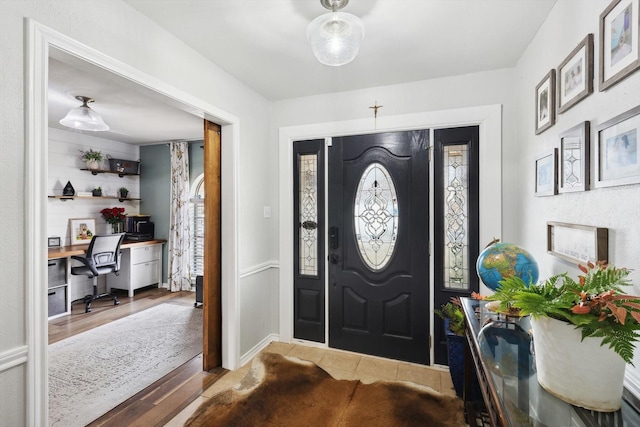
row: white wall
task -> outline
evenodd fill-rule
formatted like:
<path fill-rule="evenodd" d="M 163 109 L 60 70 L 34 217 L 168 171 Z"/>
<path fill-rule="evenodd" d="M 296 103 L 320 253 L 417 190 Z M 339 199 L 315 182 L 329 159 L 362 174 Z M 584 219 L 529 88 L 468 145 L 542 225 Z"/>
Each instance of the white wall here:
<path fill-rule="evenodd" d="M 273 162 L 268 161 L 268 101 L 189 48 L 170 34 L 123 2 L 117 0 L 103 1 L 40 0 L 2 1 L 0 17 L 0 61 L 3 65 L 0 81 L 2 100 L 0 105 L 0 193 L 4 195 L 0 208 L 3 230 L 0 234 L 0 267 L 3 277 L 0 307 L 0 426 L 26 426 L 26 403 L 28 399 L 26 387 L 27 330 L 32 327 L 24 323 L 29 302 L 25 300 L 25 262 L 24 257 L 25 213 L 25 103 L 24 99 L 26 78 L 24 17 L 29 17 L 82 43 L 182 91 L 239 119 L 239 188 L 240 200 L 238 265 L 245 269 L 271 260 L 277 240 L 275 221 L 262 219 L 263 205 L 276 206 L 276 198 Z M 277 315 L 276 309 L 262 311 L 263 318 L 254 319 L 260 324 L 272 324 Z M 272 286 L 269 282 L 271 276 L 266 275 L 263 286 Z M 243 302 L 238 301 L 239 311 L 245 310 Z M 242 325 L 248 329 L 254 325 Z"/>
<path fill-rule="evenodd" d="M 514 70 L 515 89 L 518 108 L 515 116 L 516 138 L 511 141 L 505 140 L 503 144 L 504 161 L 503 172 L 512 182 L 504 187 L 504 234 L 527 248 L 540 263 L 541 279 L 556 273 L 568 271 L 574 275 L 578 274 L 577 267 L 546 253 L 546 221 L 556 221 L 609 228 L 609 261 L 614 265 L 633 269 L 631 277 L 635 285 L 636 293 L 640 291 L 640 188 L 637 184 L 545 197 L 534 197 L 534 159 L 545 151 L 558 146 L 560 133 L 586 120 L 591 122 L 592 129 L 601 123 L 640 104 L 640 71 L 604 92 L 598 92 L 599 15 L 610 4 L 609 0 L 588 1 L 559 0 Z M 549 70 L 558 66 L 572 50 L 588 33 L 594 33 L 595 72 L 594 93 L 566 112 L 558 116 L 556 125 L 536 137 L 534 130 L 534 89 Z M 633 376 L 637 382 L 640 377 L 640 351 L 636 351 L 635 368 L 628 367 L 627 376 Z M 592 166 L 591 179 L 595 175 Z"/>
<path fill-rule="evenodd" d="M 85 151 L 91 148 L 95 151 L 101 151 L 105 157 L 101 169 L 109 170 L 107 155 L 117 159 L 136 160 L 140 158 L 138 146 L 123 143 L 80 133 L 49 128 L 49 151 L 48 196 L 60 196 L 67 182 L 71 182 L 76 192 L 88 192 L 100 186 L 104 196 L 116 197 L 119 187 L 126 187 L 129 191 L 129 198 L 140 198 L 139 184 L 139 176 L 125 176 L 121 178 L 116 174 L 101 174 L 93 175 L 91 172 L 80 170 L 87 167 L 80 158 L 80 150 Z M 120 202 L 116 199 L 89 199 L 77 198 L 73 200 L 48 199 L 47 208 L 47 236 L 60 236 L 63 245 L 70 245 L 70 236 L 68 222 L 69 218 L 95 218 L 97 233 L 111 234 L 110 225 L 105 222 L 100 213 L 101 209 L 115 207 L 125 207 L 125 214 L 130 215 L 138 214 L 140 209 L 140 201 L 130 201 Z"/>

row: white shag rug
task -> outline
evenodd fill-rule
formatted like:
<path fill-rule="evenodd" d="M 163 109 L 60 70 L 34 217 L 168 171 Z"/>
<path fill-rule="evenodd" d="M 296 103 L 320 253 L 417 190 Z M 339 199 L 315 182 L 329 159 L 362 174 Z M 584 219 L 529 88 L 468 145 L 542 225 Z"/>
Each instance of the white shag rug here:
<path fill-rule="evenodd" d="M 61 427 L 84 426 L 101 416 L 135 394 L 202 352 L 202 309 L 164 303 L 52 344 L 48 346 L 49 362 L 49 425 Z"/>

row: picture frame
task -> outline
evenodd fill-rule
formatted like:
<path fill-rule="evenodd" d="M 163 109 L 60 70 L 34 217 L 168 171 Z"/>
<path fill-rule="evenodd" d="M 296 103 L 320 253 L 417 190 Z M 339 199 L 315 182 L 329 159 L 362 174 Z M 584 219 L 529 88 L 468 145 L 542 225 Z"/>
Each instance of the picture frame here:
<path fill-rule="evenodd" d="M 636 107 L 601 124 L 595 129 L 595 176 L 594 187 L 598 188 L 640 183 L 640 159 L 638 155 L 638 144 L 640 136 L 640 106 Z"/>
<path fill-rule="evenodd" d="M 558 193 L 565 193 L 585 191 L 589 188 L 590 174 L 590 158 L 589 154 L 590 138 L 590 121 L 585 121 L 567 130 L 559 135 L 560 139 L 558 166 Z"/>
<path fill-rule="evenodd" d="M 594 46 L 593 34 L 590 33 L 581 41 L 558 67 L 558 81 L 557 88 L 558 114 L 563 113 L 591 94 L 593 91 L 593 78 L 594 56 L 593 52 Z"/>
<path fill-rule="evenodd" d="M 558 257 L 575 264 L 585 264 L 588 262 L 594 263 L 597 261 L 608 261 L 608 229 L 606 228 L 551 221 L 547 223 L 547 253 Z"/>
<path fill-rule="evenodd" d="M 71 245 L 89 244 L 92 238 L 96 233 L 96 222 L 94 218 L 74 218 L 69 220 L 69 228 L 71 241 Z"/>
<path fill-rule="evenodd" d="M 618 83 L 636 71 L 640 68 L 640 0 L 613 0 L 600 16 L 599 25 L 600 46 L 599 51 L 599 91 L 603 91 Z"/>
<path fill-rule="evenodd" d="M 548 196 L 557 194 L 557 149 L 555 148 L 537 157 L 535 161 L 535 196 Z"/>
<path fill-rule="evenodd" d="M 540 134 L 555 124 L 555 69 L 551 69 L 545 76 L 540 83 L 536 86 L 535 93 L 535 133 Z"/>
<path fill-rule="evenodd" d="M 50 236 L 52 237 L 48 237 L 48 248 L 53 248 L 62 246 L 61 245 L 61 238 L 57 236 Z"/>

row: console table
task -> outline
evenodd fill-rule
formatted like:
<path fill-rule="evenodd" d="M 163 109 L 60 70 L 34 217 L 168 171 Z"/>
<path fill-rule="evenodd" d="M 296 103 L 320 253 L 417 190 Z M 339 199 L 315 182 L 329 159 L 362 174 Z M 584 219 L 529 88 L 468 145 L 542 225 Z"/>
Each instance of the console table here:
<path fill-rule="evenodd" d="M 602 413 L 588 410 L 571 405 L 551 395 L 538 384 L 535 369 L 534 346 L 531 339 L 528 317 L 519 318 L 495 313 L 485 308 L 486 303 L 469 298 L 461 298 L 466 321 L 467 350 L 465 360 L 465 384 L 464 391 L 465 401 L 470 417 L 468 421 L 471 426 L 484 424 L 476 422 L 484 418 L 485 422 L 494 427 L 518 427 L 522 426 L 551 427 L 569 426 L 582 427 L 606 426 L 611 427 L 627 427 L 640 426 L 640 414 L 637 410 L 639 401 L 625 389 L 622 409 L 612 413 Z M 472 402 L 467 397 L 472 395 L 472 369 L 476 372 L 480 386 L 483 402 Z M 475 416 L 478 404 L 484 407 L 485 417 Z M 594 366 L 594 371 L 585 375 L 598 375 L 598 369 Z"/>

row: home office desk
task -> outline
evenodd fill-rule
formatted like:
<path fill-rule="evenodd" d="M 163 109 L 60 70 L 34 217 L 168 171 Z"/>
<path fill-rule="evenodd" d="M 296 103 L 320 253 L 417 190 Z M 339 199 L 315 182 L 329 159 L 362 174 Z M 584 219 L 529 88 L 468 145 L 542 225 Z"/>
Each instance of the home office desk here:
<path fill-rule="evenodd" d="M 640 427 L 640 414 L 637 410 L 638 400 L 625 389 L 622 410 L 610 413 L 591 411 L 571 405 L 550 394 L 538 384 L 535 367 L 535 359 L 529 333 L 529 319 L 512 317 L 495 313 L 485 308 L 485 302 L 467 298 L 461 298 L 465 316 L 467 345 L 465 361 L 465 403 L 468 409 L 468 414 L 473 414 L 479 403 L 483 406 L 486 413 L 485 420 L 493 427 L 518 427 L 522 426 L 549 427 Z M 472 396 L 472 369 L 476 372 L 481 389 L 483 402 L 473 402 L 467 400 L 467 396 Z M 595 366 L 592 372 L 588 372 L 584 375 L 598 375 L 598 370 Z M 475 423 L 475 418 L 468 421 L 471 426 L 484 424 Z"/>
<path fill-rule="evenodd" d="M 160 283 L 162 275 L 162 246 L 167 240 L 156 239 L 146 241 L 124 241 L 121 247 L 122 252 L 121 265 L 119 275 L 109 274 L 106 279 L 106 284 L 108 292 L 111 288 L 128 290 L 128 297 L 133 297 L 135 289 Z M 70 257 L 76 255 L 84 255 L 89 244 L 48 248 L 48 315 L 50 319 L 70 313 L 71 309 L 70 284 Z"/>

